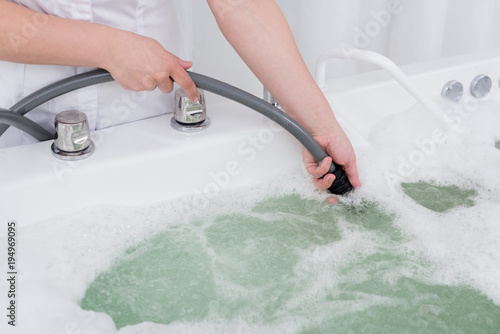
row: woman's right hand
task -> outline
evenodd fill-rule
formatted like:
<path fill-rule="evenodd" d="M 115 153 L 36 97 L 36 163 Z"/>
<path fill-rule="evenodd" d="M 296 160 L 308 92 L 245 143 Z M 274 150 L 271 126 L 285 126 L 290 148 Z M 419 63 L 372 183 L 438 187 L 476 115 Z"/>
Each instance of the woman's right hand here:
<path fill-rule="evenodd" d="M 108 70 L 116 81 L 126 89 L 135 91 L 152 90 L 157 87 L 167 94 L 172 91 L 174 81 L 184 89 L 191 100 L 197 100 L 198 94 L 194 83 L 185 71 L 192 66 L 191 62 L 181 60 L 163 48 L 161 44 L 154 39 L 101 24 L 58 17 L 40 13 L 10 1 L 0 0 L 0 60 L 25 64 L 36 64 L 90 67 L 99 67 Z M 26 34 L 26 22 L 39 25 L 38 29 L 33 31 L 33 36 Z M 18 36 L 14 41 L 11 36 Z"/>
<path fill-rule="evenodd" d="M 125 89 L 135 91 L 153 90 L 157 87 L 165 93 L 170 93 L 173 89 L 174 81 L 184 90 L 189 98 L 194 102 L 198 101 L 199 97 L 197 89 L 194 83 L 186 71 L 192 66 L 192 62 L 182 60 L 176 56 L 164 49 L 162 45 L 154 39 L 124 31 L 117 31 L 117 36 L 112 37 L 109 45 L 109 49 L 103 54 L 108 55 L 103 62 L 103 68 L 109 71 L 115 80 Z"/>

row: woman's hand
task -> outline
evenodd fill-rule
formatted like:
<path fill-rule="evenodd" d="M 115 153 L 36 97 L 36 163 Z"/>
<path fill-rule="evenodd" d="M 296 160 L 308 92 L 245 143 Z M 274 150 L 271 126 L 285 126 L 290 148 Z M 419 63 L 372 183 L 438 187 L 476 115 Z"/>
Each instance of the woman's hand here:
<path fill-rule="evenodd" d="M 197 89 L 194 83 L 186 71 L 192 66 L 192 62 L 182 60 L 164 49 L 162 45 L 154 39 L 123 31 L 118 31 L 116 37 L 111 40 L 113 41 L 109 46 L 107 59 L 104 63 L 104 68 L 109 71 L 115 80 L 125 89 L 134 91 L 153 90 L 158 88 L 165 93 L 170 93 L 173 89 L 174 81 L 185 90 L 188 97 L 194 102 L 198 101 L 199 97 Z"/>
<path fill-rule="evenodd" d="M 285 112 L 301 124 L 322 146 L 331 158 L 327 158 L 319 166 L 310 154 L 306 150 L 303 155 L 303 160 L 309 173 L 315 178 L 314 183 L 318 188 L 325 189 L 330 188 L 335 176 L 330 174 L 321 179 L 328 171 L 332 158 L 337 164 L 342 165 L 352 185 L 356 187 L 361 185 L 359 179 L 356 164 L 356 158 L 351 144 L 338 123 L 328 102 L 304 63 L 287 22 L 277 3 L 273 0 L 233 1 L 229 4 L 225 1 L 208 0 L 208 2 L 223 34 L 236 51 L 277 101 Z"/>
<path fill-rule="evenodd" d="M 342 166 L 348 177 L 352 186 L 357 187 L 361 186 L 359 179 L 356 163 L 356 157 L 352 146 L 346 135 L 342 131 L 339 133 L 337 128 L 333 135 L 320 135 L 314 136 L 315 140 L 324 148 L 329 157 L 326 157 L 318 166 L 318 164 L 310 153 L 303 147 L 303 162 L 307 171 L 313 176 L 313 182 L 316 187 L 322 189 L 329 189 L 336 177 L 332 174 L 327 174 L 333 159 L 337 164 Z M 337 201 L 333 196 L 327 200 L 334 205 Z"/>
<path fill-rule="evenodd" d="M 153 90 L 157 87 L 167 94 L 172 91 L 174 81 L 185 90 L 190 100 L 197 101 L 198 93 L 194 83 L 186 72 L 193 64 L 180 59 L 163 48 L 159 42 L 143 36 L 97 23 L 67 19 L 40 13 L 12 2 L 0 0 L 0 60 L 28 64 L 48 64 L 89 67 L 99 67 L 108 70 L 116 81 L 126 89 L 137 91 L 148 90 Z M 35 35 L 31 39 L 24 36 L 25 22 L 38 22 L 44 27 L 36 30 Z M 22 36 L 16 44 L 11 41 L 9 36 Z"/>

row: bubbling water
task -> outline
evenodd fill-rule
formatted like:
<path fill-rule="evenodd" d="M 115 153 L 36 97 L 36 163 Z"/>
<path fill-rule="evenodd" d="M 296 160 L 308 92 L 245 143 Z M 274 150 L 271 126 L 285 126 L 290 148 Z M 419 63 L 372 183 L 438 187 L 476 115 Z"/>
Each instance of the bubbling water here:
<path fill-rule="evenodd" d="M 229 191 L 222 194 L 201 211 L 192 208 L 180 210 L 185 199 L 143 207 L 96 207 L 71 217 L 58 217 L 23 228 L 19 251 L 22 293 L 19 299 L 25 321 L 20 323 L 22 332 L 60 333 L 71 330 L 83 333 L 123 333 L 204 332 L 208 333 L 425 332 L 499 332 L 500 325 L 500 153 L 494 146 L 500 135 L 500 114 L 480 105 L 464 122 L 454 127 L 446 126 L 431 117 L 422 117 L 423 110 L 415 108 L 384 120 L 370 134 L 371 146 L 357 149 L 358 163 L 364 186 L 332 207 L 324 201 L 327 195 L 314 189 L 302 168 L 297 167 L 258 188 Z M 444 210 L 434 210 L 433 204 L 417 198 L 428 189 L 437 201 L 448 202 Z"/>

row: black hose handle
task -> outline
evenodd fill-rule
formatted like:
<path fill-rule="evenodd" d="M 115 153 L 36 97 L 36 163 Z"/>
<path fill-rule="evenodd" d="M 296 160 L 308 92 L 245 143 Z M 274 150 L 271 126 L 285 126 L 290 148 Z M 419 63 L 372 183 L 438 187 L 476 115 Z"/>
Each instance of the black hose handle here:
<path fill-rule="evenodd" d="M 334 181 L 328 190 L 333 194 L 343 195 L 344 194 L 349 192 L 353 190 L 355 188 L 351 185 L 350 181 L 342 167 L 342 166 L 332 163 L 336 168 L 336 171 L 333 173 L 336 177 Z"/>

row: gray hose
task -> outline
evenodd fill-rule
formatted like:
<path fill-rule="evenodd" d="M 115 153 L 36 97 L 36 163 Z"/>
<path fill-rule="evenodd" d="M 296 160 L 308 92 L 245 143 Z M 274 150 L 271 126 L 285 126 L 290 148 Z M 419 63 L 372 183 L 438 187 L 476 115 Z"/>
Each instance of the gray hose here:
<path fill-rule="evenodd" d="M 8 125 L 13 126 L 23 131 L 28 133 L 36 139 L 40 141 L 45 141 L 54 138 L 54 135 L 33 121 L 10 110 L 0 108 L 0 122 L 4 123 Z"/>
<path fill-rule="evenodd" d="M 259 98 L 240 89 L 215 79 L 199 74 L 192 72 L 188 72 L 197 87 L 238 102 L 258 112 L 267 117 L 281 126 L 296 138 L 311 154 L 318 163 L 328 156 L 324 150 L 310 134 L 297 122 L 287 114 L 262 99 Z M 342 167 L 332 162 L 329 172 L 334 174 L 336 178 L 329 190 L 335 194 L 343 194 L 352 190 L 353 188 Z"/>
<path fill-rule="evenodd" d="M 323 149 L 301 125 L 288 115 L 279 109 L 262 99 L 258 98 L 251 94 L 221 81 L 197 73 L 187 72 L 195 83 L 197 87 L 238 102 L 260 113 L 280 125 L 301 142 L 304 147 L 310 152 L 319 164 L 327 155 Z M 335 170 L 330 171 L 332 174 Z"/>
<path fill-rule="evenodd" d="M 294 119 L 265 101 L 233 86 L 209 77 L 192 72 L 187 72 L 195 83 L 197 87 L 225 97 L 240 103 L 260 113 L 269 118 L 281 126 L 289 132 L 311 153 L 315 160 L 319 163 L 328 156 L 323 149 L 309 133 L 299 124 Z M 33 93 L 23 99 L 10 108 L 11 111 L 23 115 L 34 108 L 58 96 L 80 88 L 114 80 L 110 73 L 104 70 L 99 69 L 71 77 L 52 84 Z M 336 178 L 329 190 L 335 194 L 343 194 L 353 189 L 343 169 L 339 165 L 332 163 L 329 172 L 334 174 Z M 4 126 L 0 124 L 0 136 L 8 126 Z M 0 123 L 7 123 L 4 121 L 0 118 Z M 33 135 L 29 130 L 27 132 Z"/>
<path fill-rule="evenodd" d="M 28 112 L 42 104 L 51 100 L 59 96 L 78 89 L 97 84 L 112 81 L 113 79 L 107 70 L 98 69 L 70 77 L 51 84 L 30 94 L 11 107 L 10 110 L 20 115 L 24 115 Z M 6 123 L 4 124 L 0 124 L 0 136 L 5 132 L 9 125 L 16 126 L 15 124 L 11 124 L 4 122 L 0 117 L 0 123 Z M 32 135 L 28 127 L 28 131 L 22 130 Z M 54 136 L 52 134 L 51 140 Z"/>

